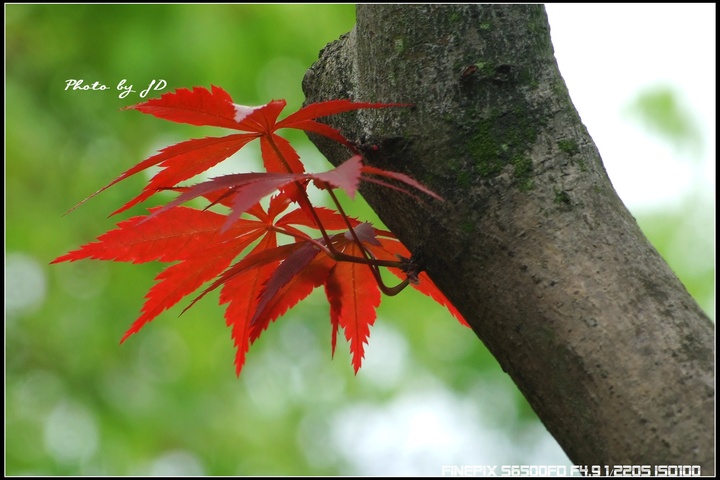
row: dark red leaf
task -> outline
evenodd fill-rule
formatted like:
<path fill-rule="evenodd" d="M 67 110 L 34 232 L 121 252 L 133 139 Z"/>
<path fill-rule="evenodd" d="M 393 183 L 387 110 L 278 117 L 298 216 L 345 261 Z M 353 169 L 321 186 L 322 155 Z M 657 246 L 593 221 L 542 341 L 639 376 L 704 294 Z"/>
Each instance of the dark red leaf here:
<path fill-rule="evenodd" d="M 313 289 L 324 283 L 331 269 L 336 262 L 322 252 L 314 257 L 308 265 L 293 277 L 271 298 L 265 304 L 261 312 L 254 321 L 250 336 L 251 342 L 258 338 L 262 331 L 273 321 L 282 315 L 290 308 L 309 295 Z"/>
<path fill-rule="evenodd" d="M 313 120 L 305 120 L 293 124 L 292 128 L 299 129 L 304 131 L 318 134 L 324 136 L 344 145 L 353 150 L 357 148 L 336 129 L 325 124 L 323 124 Z"/>
<path fill-rule="evenodd" d="M 192 302 L 185 310 L 189 309 L 191 306 L 211 291 L 224 284 L 237 276 L 254 269 L 262 267 L 269 264 L 275 265 L 292 253 L 294 251 L 303 245 L 302 243 L 294 243 L 266 249 L 247 256 L 230 267 L 224 272 L 208 287 L 196 298 Z"/>
<path fill-rule="evenodd" d="M 356 238 L 363 244 L 375 245 L 376 246 L 381 246 L 381 244 L 377 238 L 376 231 L 372 226 L 372 224 L 365 222 L 353 228 L 353 232 L 348 230 L 343 234 L 348 241 L 352 241 Z"/>
<path fill-rule="evenodd" d="M 294 182 L 311 179 L 318 181 L 322 185 L 326 183 L 344 189 L 349 196 L 354 196 L 357 186 L 361 164 L 360 156 L 355 156 L 336 168 L 326 172 L 315 174 L 251 173 L 226 175 L 203 182 L 191 187 L 177 198 L 160 209 L 155 214 L 159 214 L 191 199 L 234 188 L 233 212 L 227 217 L 225 229 L 239 218 L 241 214 L 253 206 L 261 199 L 274 191 Z"/>
<path fill-rule="evenodd" d="M 400 173 L 383 170 L 375 167 L 367 166 L 363 166 L 361 170 L 363 174 L 368 174 L 380 176 L 400 181 L 417 189 L 428 195 L 441 201 L 444 199 L 424 186 L 410 177 Z M 367 181 L 373 181 L 372 178 L 363 176 L 363 179 Z"/>
<path fill-rule="evenodd" d="M 353 199 L 358 187 L 362 165 L 362 159 L 359 155 L 355 155 L 334 169 L 318 174 L 314 174 L 309 177 L 316 181 L 326 182 L 334 187 L 338 187 L 345 191 L 351 199 Z"/>
<path fill-rule="evenodd" d="M 251 321 L 251 327 L 255 328 L 255 326 L 260 318 L 264 318 L 266 313 L 265 309 L 273 298 L 277 295 L 278 291 L 288 283 L 301 271 L 306 268 L 311 261 L 321 252 L 315 245 L 309 243 L 305 243 L 288 256 L 273 273 L 267 282 L 263 289 L 259 299 L 256 311 Z"/>

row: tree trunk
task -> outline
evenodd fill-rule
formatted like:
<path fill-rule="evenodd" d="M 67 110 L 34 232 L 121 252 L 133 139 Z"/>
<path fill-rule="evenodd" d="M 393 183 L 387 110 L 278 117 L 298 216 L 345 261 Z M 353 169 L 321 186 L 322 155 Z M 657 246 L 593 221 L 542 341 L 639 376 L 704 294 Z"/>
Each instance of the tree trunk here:
<path fill-rule="evenodd" d="M 572 103 L 554 58 L 546 14 L 542 5 L 463 5 L 359 5 L 355 29 L 324 49 L 302 82 L 309 103 L 341 97 L 361 101 L 409 103 L 414 107 L 360 111 L 329 120 L 362 149 L 369 164 L 410 175 L 444 197 L 445 201 L 418 200 L 387 188 L 366 184 L 361 192 L 382 220 L 425 266 L 432 279 L 461 312 L 515 383 L 572 461 L 579 465 L 700 465 L 705 476 L 714 474 L 714 364 L 713 325 L 643 234 L 612 187 L 597 150 Z M 348 152 L 313 135 L 317 147 L 336 165 L 349 157 Z"/>

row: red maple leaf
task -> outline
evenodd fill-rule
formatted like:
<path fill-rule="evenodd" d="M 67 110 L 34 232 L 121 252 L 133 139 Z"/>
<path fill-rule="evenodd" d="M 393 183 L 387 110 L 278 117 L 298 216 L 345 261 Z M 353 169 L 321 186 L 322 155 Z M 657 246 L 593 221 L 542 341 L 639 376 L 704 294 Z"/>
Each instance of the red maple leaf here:
<path fill-rule="evenodd" d="M 279 99 L 258 107 L 237 106 L 223 89 L 213 86 L 210 92 L 206 88 L 182 89 L 128 108 L 174 122 L 226 128 L 242 132 L 220 137 L 189 140 L 166 148 L 128 170 L 90 197 L 121 181 L 154 165 L 161 168 L 137 196 L 115 211 L 114 215 L 130 208 L 162 190 L 178 191 L 178 197 L 164 206 L 151 208 L 148 214 L 130 218 L 92 242 L 55 259 L 52 263 L 90 259 L 143 263 L 148 261 L 175 262 L 156 275 L 156 283 L 148 292 L 141 313 L 122 338 L 121 343 L 166 310 L 209 283 L 186 309 L 207 293 L 221 287 L 219 303 L 228 305 L 224 314 L 237 350 L 235 361 L 237 375 L 242 370 L 249 347 L 268 326 L 319 286 L 323 286 L 330 306 L 333 353 L 338 329 L 342 328 L 350 345 L 354 370 L 359 370 L 382 291 L 393 295 L 409 284 L 449 308 L 452 314 L 466 325 L 461 315 L 413 261 L 409 252 L 390 232 L 381 231 L 345 215 L 332 190 L 339 187 L 353 198 L 362 179 L 413 194 L 399 183 L 437 199 L 441 198 L 408 176 L 364 165 L 352 144 L 335 129 L 316 120 L 321 117 L 360 109 L 393 107 L 401 104 L 378 104 L 336 100 L 309 105 L 278 121 L 286 102 Z M 275 132 L 286 127 L 321 134 L 348 147 L 355 154 L 337 168 L 318 173 L 308 173 L 294 147 Z M 187 186 L 179 185 L 221 162 L 257 138 L 266 172 L 230 174 Z M 338 211 L 312 205 L 306 191 L 308 182 L 330 192 Z M 378 270 L 385 266 L 403 281 L 395 288 L 386 287 Z M 203 211 L 179 205 L 202 196 L 210 203 Z M 260 205 L 261 199 L 277 191 L 266 209 Z M 209 210 L 212 205 L 228 209 L 224 214 Z M 319 237 L 308 235 L 308 230 L 319 230 Z M 291 241 L 281 244 L 278 235 Z M 293 202 L 300 207 L 287 210 Z"/>
<path fill-rule="evenodd" d="M 338 262 L 331 271 L 325 284 L 325 291 L 331 306 L 331 323 L 333 327 L 332 350 L 334 354 L 337 326 L 344 328 L 346 338 L 350 343 L 353 367 L 356 373 L 360 367 L 364 353 L 364 346 L 370 334 L 369 329 L 376 319 L 376 309 L 379 305 L 381 300 L 381 294 L 371 269 L 368 265 L 346 262 Z M 343 249 L 344 253 L 357 256 L 361 255 L 359 246 L 352 242 L 347 241 Z"/>

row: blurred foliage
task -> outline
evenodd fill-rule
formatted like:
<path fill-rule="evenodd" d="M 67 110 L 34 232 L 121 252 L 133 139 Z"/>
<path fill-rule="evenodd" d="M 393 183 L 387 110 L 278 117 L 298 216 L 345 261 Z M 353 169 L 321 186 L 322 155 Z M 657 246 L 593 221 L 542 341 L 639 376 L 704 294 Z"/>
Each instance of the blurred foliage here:
<path fill-rule="evenodd" d="M 710 317 L 714 320 L 715 304 L 715 264 L 714 259 L 715 239 L 711 235 L 715 219 L 713 200 L 702 190 L 695 188 L 683 201 L 669 209 L 635 212 L 640 227 L 655 247 L 660 252 L 691 294 Z M 701 185 L 703 172 L 700 160 L 705 146 L 699 122 L 683 100 L 682 95 L 675 88 L 665 85 L 655 85 L 639 92 L 634 100 L 627 104 L 622 113 L 629 119 L 638 123 L 661 142 L 666 143 L 675 151 L 675 158 L 690 163 L 695 173 L 695 183 Z"/>
<path fill-rule="evenodd" d="M 330 359 L 328 306 L 315 294 L 277 322 L 252 348 L 240 379 L 234 377 L 232 342 L 216 298 L 211 295 L 179 318 L 183 305 L 174 307 L 120 347 L 117 341 L 135 318 L 160 266 L 82 262 L 49 266 L 50 260 L 97 237 L 120 221 L 106 216 L 142 188 L 147 177 L 129 178 L 63 217 L 73 205 L 161 147 L 189 138 L 220 134 L 217 130 L 170 124 L 121 108 L 141 101 L 139 94 L 153 80 L 166 80 L 167 89 L 220 85 L 238 102 L 249 106 L 285 97 L 290 112 L 302 105 L 301 78 L 323 47 L 354 27 L 354 5 L 32 5 L 6 4 L 6 474 L 14 475 L 242 475 L 437 474 L 442 464 L 533 463 L 533 455 L 546 455 L 547 435 L 519 393 L 476 337 L 431 301 L 413 292 L 383 300 L 361 372 L 353 377 L 348 351 L 340 341 L 334 361 Z M 68 78 L 109 86 L 105 91 L 65 90 Z M 136 91 L 121 99 L 116 87 L 124 79 Z M 310 143 L 297 136 L 303 155 L 318 156 Z M 356 204 L 351 213 L 374 219 L 368 206 Z M 503 447 L 497 438 L 513 439 Z"/>
<path fill-rule="evenodd" d="M 632 103 L 626 106 L 624 113 L 630 118 L 634 119 L 643 125 L 648 131 L 664 141 L 668 142 L 678 151 L 689 151 L 697 158 L 703 149 L 702 135 L 692 114 L 685 106 L 676 91 L 668 86 L 655 86 L 639 93 Z"/>

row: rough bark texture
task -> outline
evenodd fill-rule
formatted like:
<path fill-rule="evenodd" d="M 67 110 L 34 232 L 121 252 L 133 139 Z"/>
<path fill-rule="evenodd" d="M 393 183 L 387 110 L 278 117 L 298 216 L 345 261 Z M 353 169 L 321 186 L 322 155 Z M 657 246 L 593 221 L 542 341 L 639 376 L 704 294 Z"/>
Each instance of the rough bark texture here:
<path fill-rule="evenodd" d="M 356 29 L 325 48 L 302 82 L 308 102 L 339 98 L 367 101 L 410 103 L 415 107 L 359 112 L 328 120 L 361 146 L 370 164 L 412 175 L 447 200 L 421 202 L 386 188 L 367 186 L 361 192 L 386 225 L 423 261 L 432 279 L 454 303 L 513 380 L 573 462 L 585 465 L 701 465 L 703 475 L 714 474 L 714 359 L 713 326 L 638 227 L 612 187 L 597 150 L 573 106 L 555 60 L 543 5 L 358 5 Z M 312 138 L 335 165 L 350 155 L 328 141 Z"/>

